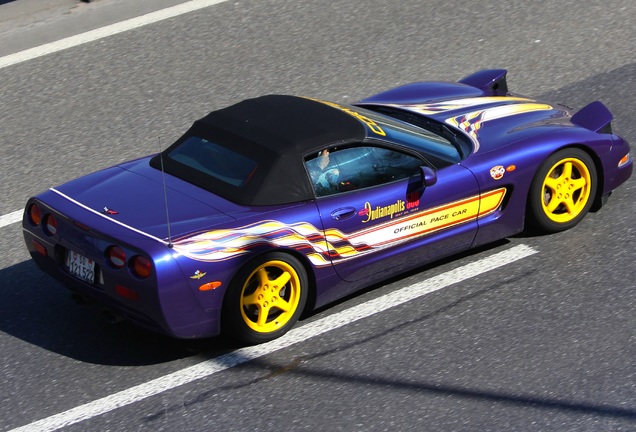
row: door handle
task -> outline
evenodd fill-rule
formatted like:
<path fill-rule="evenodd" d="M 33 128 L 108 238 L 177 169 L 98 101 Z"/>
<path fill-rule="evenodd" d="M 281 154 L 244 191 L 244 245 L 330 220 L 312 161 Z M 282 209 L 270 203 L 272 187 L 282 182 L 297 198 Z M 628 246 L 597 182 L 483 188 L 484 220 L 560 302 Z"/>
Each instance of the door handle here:
<path fill-rule="evenodd" d="M 340 208 L 335 210 L 331 212 L 331 218 L 338 221 L 347 219 L 355 215 L 356 213 L 356 209 L 352 207 L 346 207 L 344 208 Z"/>

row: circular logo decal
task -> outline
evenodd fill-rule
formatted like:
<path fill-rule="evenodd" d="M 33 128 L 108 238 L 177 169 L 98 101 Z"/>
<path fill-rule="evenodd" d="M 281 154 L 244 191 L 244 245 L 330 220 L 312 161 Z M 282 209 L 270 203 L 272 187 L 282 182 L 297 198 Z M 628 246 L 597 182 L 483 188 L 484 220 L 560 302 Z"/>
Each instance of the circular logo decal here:
<path fill-rule="evenodd" d="M 491 177 L 495 180 L 499 180 L 503 177 L 505 173 L 505 169 L 503 166 L 499 165 L 494 167 L 490 169 L 490 173 Z"/>

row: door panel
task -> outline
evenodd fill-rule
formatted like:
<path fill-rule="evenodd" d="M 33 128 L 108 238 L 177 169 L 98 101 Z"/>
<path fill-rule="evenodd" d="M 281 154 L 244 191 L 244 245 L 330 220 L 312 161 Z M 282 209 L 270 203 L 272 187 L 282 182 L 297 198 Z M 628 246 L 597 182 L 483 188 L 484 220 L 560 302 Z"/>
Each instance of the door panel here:
<path fill-rule="evenodd" d="M 388 276 L 433 260 L 440 256 L 469 248 L 473 241 L 477 230 L 477 217 L 480 203 L 478 185 L 472 173 L 458 164 L 437 170 L 438 181 L 435 185 L 423 188 L 421 179 L 417 176 L 357 191 L 323 197 L 317 201 L 332 261 L 339 275 L 346 280 L 355 281 L 376 276 L 381 272 Z"/>

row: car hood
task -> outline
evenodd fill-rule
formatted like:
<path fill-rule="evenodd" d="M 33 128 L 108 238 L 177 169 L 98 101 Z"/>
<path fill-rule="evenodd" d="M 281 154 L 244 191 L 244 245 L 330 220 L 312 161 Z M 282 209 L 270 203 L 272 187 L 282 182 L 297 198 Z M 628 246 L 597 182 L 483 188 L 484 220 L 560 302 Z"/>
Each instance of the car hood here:
<path fill-rule="evenodd" d="M 149 166 L 148 157 L 87 175 L 52 189 L 59 196 L 77 206 L 112 219 L 116 224 L 127 226 L 133 229 L 160 239 L 168 239 L 168 218 L 170 222 L 170 232 L 172 240 L 200 230 L 237 220 L 227 213 L 236 210 L 234 205 L 175 177 L 165 175 Z M 224 213 L 217 207 L 226 206 Z"/>
<path fill-rule="evenodd" d="M 523 139 L 528 133 L 537 134 L 537 128 L 574 127 L 569 121 L 571 113 L 567 107 L 555 103 L 539 101 L 525 97 L 512 95 L 498 96 L 488 96 L 475 87 L 459 83 L 415 83 L 384 92 L 363 100 L 355 105 L 362 106 L 387 106 L 402 109 L 441 122 L 465 134 L 473 142 L 474 152 L 484 153 Z"/>

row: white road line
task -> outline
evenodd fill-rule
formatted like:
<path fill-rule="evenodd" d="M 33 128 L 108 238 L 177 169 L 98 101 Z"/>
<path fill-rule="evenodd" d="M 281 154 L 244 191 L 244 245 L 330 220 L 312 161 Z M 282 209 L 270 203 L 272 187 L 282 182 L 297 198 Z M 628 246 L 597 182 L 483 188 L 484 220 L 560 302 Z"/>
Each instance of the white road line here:
<path fill-rule="evenodd" d="M 150 24 L 198 10 L 228 1 L 229 0 L 192 0 L 187 2 L 171 7 L 90 31 L 36 47 L 0 58 L 0 69 L 83 44 Z M 0 216 L 0 228 L 21 221 L 22 209 L 5 215 Z"/>
<path fill-rule="evenodd" d="M 22 219 L 23 210 L 19 210 L 8 214 L 0 216 L 0 228 L 4 227 L 17 222 L 21 221 Z"/>
<path fill-rule="evenodd" d="M 317 336 L 426 295 L 537 253 L 534 249 L 522 244 L 484 258 L 377 298 L 294 329 L 281 338 L 265 344 L 240 349 L 156 379 L 119 392 L 16 429 L 10 432 L 52 431 L 84 421 L 188 383 L 214 374 Z"/>
<path fill-rule="evenodd" d="M 0 58 L 0 69 L 76 46 L 130 30 L 188 13 L 228 1 L 229 0 L 192 0 L 185 3 L 150 13 L 90 31 L 66 38 L 53 42 L 29 49 Z"/>

